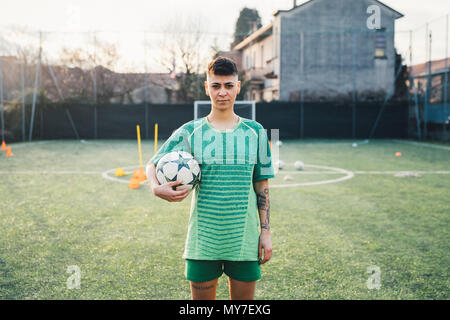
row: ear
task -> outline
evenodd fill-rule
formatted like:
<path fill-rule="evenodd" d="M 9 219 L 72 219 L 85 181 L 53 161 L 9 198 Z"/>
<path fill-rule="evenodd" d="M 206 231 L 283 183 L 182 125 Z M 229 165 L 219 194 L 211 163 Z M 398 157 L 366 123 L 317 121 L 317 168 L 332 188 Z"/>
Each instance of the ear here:
<path fill-rule="evenodd" d="M 209 95 L 209 89 L 207 81 L 205 81 L 204 84 L 205 88 L 205 92 L 208 97 Z"/>
<path fill-rule="evenodd" d="M 239 94 L 241 89 L 241 81 L 238 81 L 237 84 L 237 94 Z"/>

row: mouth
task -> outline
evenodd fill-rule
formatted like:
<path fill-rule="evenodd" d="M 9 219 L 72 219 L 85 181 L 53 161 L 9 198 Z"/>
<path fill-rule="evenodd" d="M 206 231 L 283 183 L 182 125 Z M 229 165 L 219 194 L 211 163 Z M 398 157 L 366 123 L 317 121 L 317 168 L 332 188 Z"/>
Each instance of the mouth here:
<path fill-rule="evenodd" d="M 225 103 L 229 101 L 230 100 L 217 100 L 217 102 L 221 103 Z"/>

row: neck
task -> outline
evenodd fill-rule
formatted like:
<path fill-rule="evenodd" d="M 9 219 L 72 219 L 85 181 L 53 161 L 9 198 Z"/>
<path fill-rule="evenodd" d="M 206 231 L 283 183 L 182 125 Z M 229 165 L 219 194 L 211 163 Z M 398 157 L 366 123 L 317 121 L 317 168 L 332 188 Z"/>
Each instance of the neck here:
<path fill-rule="evenodd" d="M 213 108 L 207 117 L 210 122 L 232 122 L 236 120 L 237 116 L 232 109 L 221 111 L 222 110 L 217 110 Z"/>

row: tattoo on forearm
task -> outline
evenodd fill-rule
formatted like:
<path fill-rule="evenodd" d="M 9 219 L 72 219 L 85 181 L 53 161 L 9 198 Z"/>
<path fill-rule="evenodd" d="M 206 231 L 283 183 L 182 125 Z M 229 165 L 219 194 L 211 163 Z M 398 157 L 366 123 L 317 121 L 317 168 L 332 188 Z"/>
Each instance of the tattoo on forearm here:
<path fill-rule="evenodd" d="M 269 193 L 269 189 L 265 188 L 262 193 L 257 193 L 257 204 L 260 215 L 260 219 L 264 217 L 264 219 L 261 219 L 261 229 L 271 230 L 270 229 L 270 206 Z"/>

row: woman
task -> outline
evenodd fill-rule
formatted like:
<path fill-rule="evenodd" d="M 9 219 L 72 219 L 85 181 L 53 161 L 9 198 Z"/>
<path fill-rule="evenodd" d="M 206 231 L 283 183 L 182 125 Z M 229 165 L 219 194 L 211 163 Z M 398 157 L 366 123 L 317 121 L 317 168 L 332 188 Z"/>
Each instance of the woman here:
<path fill-rule="evenodd" d="M 215 299 L 218 279 L 224 272 L 229 278 L 230 299 L 235 300 L 249 300 L 254 298 L 256 281 L 261 278 L 260 265 L 269 261 L 272 255 L 272 245 L 270 233 L 270 207 L 268 179 L 274 177 L 267 134 L 262 126 L 255 121 L 241 118 L 234 113 L 234 102 L 241 86 L 236 65 L 230 58 L 218 57 L 209 64 L 205 84 L 206 93 L 211 99 L 212 107 L 209 116 L 185 123 L 169 138 L 148 164 L 147 171 L 153 193 L 160 198 L 173 202 L 181 201 L 189 194 L 188 190 L 173 190 L 179 181 L 161 185 L 156 180 L 155 167 L 160 158 L 165 154 L 172 151 L 188 151 L 201 163 L 201 182 L 194 190 L 188 232 L 183 257 L 186 261 L 186 276 L 190 283 L 192 298 L 204 300 Z"/>

